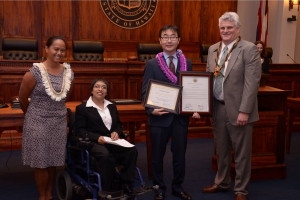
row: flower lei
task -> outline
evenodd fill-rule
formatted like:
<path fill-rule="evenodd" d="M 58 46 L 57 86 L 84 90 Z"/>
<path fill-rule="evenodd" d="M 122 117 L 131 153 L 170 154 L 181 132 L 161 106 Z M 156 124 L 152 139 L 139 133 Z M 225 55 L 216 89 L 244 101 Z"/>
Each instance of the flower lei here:
<path fill-rule="evenodd" d="M 171 72 L 165 61 L 163 56 L 163 52 L 161 52 L 156 55 L 156 57 L 157 61 L 160 68 L 169 80 L 174 84 L 178 83 L 177 82 L 177 76 Z M 179 48 L 176 53 L 176 55 L 179 59 L 180 65 L 180 71 L 187 71 L 187 66 L 186 59 L 181 50 Z"/>
<path fill-rule="evenodd" d="M 70 65 L 66 63 L 63 63 L 64 67 L 63 81 L 61 89 L 59 92 L 56 92 L 51 83 L 48 73 L 45 68 L 44 64 L 40 63 L 34 63 L 39 69 L 41 73 L 43 85 L 44 85 L 46 93 L 50 96 L 52 100 L 59 101 L 66 97 L 69 90 L 71 86 L 71 77 L 72 75 Z"/>

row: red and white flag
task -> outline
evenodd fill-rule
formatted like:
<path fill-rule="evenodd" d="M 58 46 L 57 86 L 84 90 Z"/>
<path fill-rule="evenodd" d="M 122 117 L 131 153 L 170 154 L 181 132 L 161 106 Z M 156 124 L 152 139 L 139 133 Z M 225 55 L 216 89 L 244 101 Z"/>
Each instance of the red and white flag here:
<path fill-rule="evenodd" d="M 260 0 L 260 5 L 258 11 L 258 18 L 257 31 L 256 40 L 259 40 L 264 42 L 266 46 L 267 42 L 268 30 L 268 0 Z"/>

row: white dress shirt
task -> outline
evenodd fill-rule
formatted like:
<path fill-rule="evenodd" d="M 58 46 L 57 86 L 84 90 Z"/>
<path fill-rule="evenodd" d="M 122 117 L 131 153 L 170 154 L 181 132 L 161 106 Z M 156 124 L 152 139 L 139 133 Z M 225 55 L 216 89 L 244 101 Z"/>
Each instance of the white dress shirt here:
<path fill-rule="evenodd" d="M 177 70 L 178 59 L 176 53 L 172 55 L 169 55 L 164 52 L 163 51 L 163 55 L 166 61 L 168 67 L 169 67 L 170 61 L 169 56 L 173 56 L 173 60 L 172 60 L 175 67 L 175 73 Z"/>
<path fill-rule="evenodd" d="M 86 104 L 86 107 L 92 107 L 96 108 L 99 114 L 108 130 L 110 130 L 111 129 L 112 121 L 111 115 L 109 110 L 107 106 L 110 104 L 112 104 L 111 102 L 105 99 L 104 100 L 104 108 L 102 109 L 95 104 L 92 99 L 92 95 L 88 100 Z"/>

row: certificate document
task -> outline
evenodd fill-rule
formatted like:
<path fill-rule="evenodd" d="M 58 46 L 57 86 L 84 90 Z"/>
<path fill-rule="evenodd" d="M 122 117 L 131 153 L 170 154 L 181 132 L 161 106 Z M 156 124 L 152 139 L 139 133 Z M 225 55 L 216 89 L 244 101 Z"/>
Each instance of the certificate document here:
<path fill-rule="evenodd" d="M 181 72 L 180 75 L 180 83 L 182 86 L 181 109 L 181 113 L 187 113 L 196 112 L 204 114 L 210 114 L 211 112 L 212 98 L 212 90 L 211 85 L 212 87 L 211 81 L 212 83 L 211 75 L 210 73 L 202 72 Z"/>
<path fill-rule="evenodd" d="M 148 85 L 146 98 L 144 102 L 145 107 L 156 108 L 165 108 L 163 109 L 169 112 L 176 113 L 177 111 L 177 107 L 181 94 L 181 86 L 177 85 L 175 85 L 163 82 L 154 80 L 150 80 L 149 84 Z"/>
<path fill-rule="evenodd" d="M 105 136 L 103 136 L 105 141 L 110 144 L 118 145 L 121 146 L 129 148 L 135 146 L 127 141 L 128 140 L 122 139 L 113 140 L 109 137 Z"/>

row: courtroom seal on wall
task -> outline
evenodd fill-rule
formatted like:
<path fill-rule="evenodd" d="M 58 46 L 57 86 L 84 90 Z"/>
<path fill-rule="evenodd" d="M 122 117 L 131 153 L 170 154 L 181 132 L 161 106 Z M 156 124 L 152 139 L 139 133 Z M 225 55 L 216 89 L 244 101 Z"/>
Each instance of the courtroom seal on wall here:
<path fill-rule="evenodd" d="M 129 29 L 138 28 L 144 25 L 149 22 L 154 15 L 157 7 L 158 1 L 159 0 L 100 0 L 101 7 L 108 19 L 114 24 L 123 28 Z"/>

